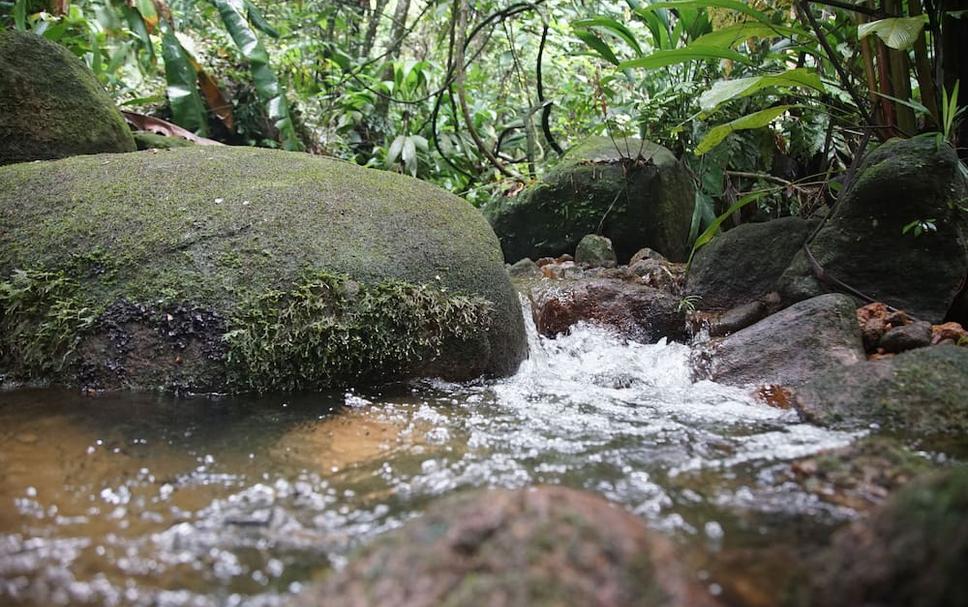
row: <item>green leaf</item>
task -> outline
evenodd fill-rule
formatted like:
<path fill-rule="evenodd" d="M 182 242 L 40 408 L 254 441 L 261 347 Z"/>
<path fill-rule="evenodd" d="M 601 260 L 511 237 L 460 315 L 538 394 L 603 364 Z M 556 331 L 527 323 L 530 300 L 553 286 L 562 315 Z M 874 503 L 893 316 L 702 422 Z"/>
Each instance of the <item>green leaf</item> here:
<path fill-rule="evenodd" d="M 272 27 L 268 22 L 259 8 L 249 0 L 245 0 L 244 5 L 246 9 L 248 19 L 256 29 L 268 35 L 273 38 L 280 38 L 279 32 Z"/>
<path fill-rule="evenodd" d="M 767 191 L 760 191 L 751 193 L 741 197 L 729 207 L 727 211 L 715 219 L 709 227 L 696 239 L 689 257 L 687 264 L 691 264 L 693 257 L 698 250 L 712 240 L 718 232 L 723 222 L 743 207 L 761 198 L 766 195 Z"/>
<path fill-rule="evenodd" d="M 236 45 L 249 64 L 257 92 L 266 106 L 269 117 L 279 132 L 284 148 L 291 150 L 302 150 L 302 145 L 291 118 L 287 101 L 283 90 L 269 64 L 269 55 L 244 17 L 243 12 L 245 6 L 243 0 L 211 0 L 217 9 L 225 26 Z"/>
<path fill-rule="evenodd" d="M 723 8 L 737 11 L 750 16 L 757 20 L 765 23 L 769 23 L 769 17 L 760 11 L 755 9 L 744 3 L 736 0 L 672 0 L 663 2 L 655 2 L 648 5 L 642 6 L 634 11 L 637 14 L 664 9 L 686 10 L 712 7 Z"/>
<path fill-rule="evenodd" d="M 701 109 L 705 112 L 709 112 L 725 102 L 755 94 L 765 88 L 774 87 L 803 87 L 822 92 L 826 90 L 818 74 L 805 68 L 797 68 L 780 73 L 732 80 L 720 80 L 714 83 L 712 87 L 701 95 L 699 101 Z"/>
<path fill-rule="evenodd" d="M 136 9 L 126 5 L 122 5 L 122 9 L 129 28 L 135 35 L 138 39 L 142 47 L 148 52 L 149 60 L 153 63 L 155 59 L 154 46 L 150 37 L 148 29 L 141 14 Z"/>
<path fill-rule="evenodd" d="M 398 135 L 392 142 L 388 151 L 386 162 L 387 168 L 390 168 L 396 161 L 400 157 L 406 136 L 402 135 Z"/>
<path fill-rule="evenodd" d="M 15 28 L 20 31 L 26 31 L 27 27 L 26 18 L 27 0 L 16 0 L 14 7 L 14 14 Z"/>
<path fill-rule="evenodd" d="M 736 24 L 719 29 L 699 37 L 693 42 L 700 45 L 725 47 L 730 48 L 751 38 L 766 38 L 789 37 L 805 34 L 802 30 L 759 22 L 751 21 Z"/>
<path fill-rule="evenodd" d="M 586 30 L 577 30 L 573 33 L 588 46 L 597 52 L 604 59 L 615 65 L 619 65 L 619 61 L 616 56 L 607 43 L 595 34 Z"/>
<path fill-rule="evenodd" d="M 911 47 L 919 37 L 925 25 L 928 21 L 928 14 L 911 17 L 889 18 L 858 25 L 858 36 L 861 40 L 873 33 L 877 35 L 887 46 L 899 50 L 905 50 Z"/>
<path fill-rule="evenodd" d="M 726 59 L 744 63 L 748 61 L 747 56 L 725 48 L 700 46 L 694 44 L 682 48 L 659 50 L 647 56 L 619 63 L 618 67 L 622 69 L 635 68 L 644 68 L 649 69 L 682 63 L 693 60 L 712 59 Z"/>
<path fill-rule="evenodd" d="M 571 23 L 574 28 L 589 28 L 596 27 L 604 29 L 626 42 L 638 55 L 642 55 L 642 50 L 634 34 L 625 25 L 614 19 L 606 17 L 597 17 L 593 18 L 578 20 Z"/>
<path fill-rule="evenodd" d="M 182 127 L 204 136 L 207 132 L 206 111 L 196 85 L 196 73 L 185 51 L 170 27 L 164 27 L 162 38 L 162 55 L 165 66 L 166 90 L 175 123 Z"/>
<path fill-rule="evenodd" d="M 736 131 L 760 128 L 768 125 L 777 118 L 795 105 L 782 105 L 756 112 L 726 123 L 715 126 L 704 136 L 695 149 L 695 155 L 705 154 L 720 144 L 727 136 Z"/>
<path fill-rule="evenodd" d="M 417 159 L 415 143 L 412 137 L 405 137 L 401 156 L 405 167 L 415 178 L 417 174 Z"/>

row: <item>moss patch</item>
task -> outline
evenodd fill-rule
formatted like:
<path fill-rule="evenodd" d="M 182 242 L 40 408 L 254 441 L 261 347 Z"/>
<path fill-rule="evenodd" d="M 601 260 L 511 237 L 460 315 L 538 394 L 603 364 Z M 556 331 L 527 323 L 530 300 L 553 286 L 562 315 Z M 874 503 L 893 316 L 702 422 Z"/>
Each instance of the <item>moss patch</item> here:
<path fill-rule="evenodd" d="M 31 33 L 0 31 L 0 165 L 5 164 L 104 152 L 127 152 L 136 150 L 134 140 L 123 118 L 89 69 L 65 48 Z"/>

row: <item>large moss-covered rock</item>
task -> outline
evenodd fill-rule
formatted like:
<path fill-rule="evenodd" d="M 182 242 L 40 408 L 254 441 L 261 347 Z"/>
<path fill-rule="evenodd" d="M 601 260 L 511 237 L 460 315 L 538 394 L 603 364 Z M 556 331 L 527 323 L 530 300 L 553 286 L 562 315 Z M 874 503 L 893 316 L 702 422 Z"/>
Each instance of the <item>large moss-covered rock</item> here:
<path fill-rule="evenodd" d="M 795 217 L 787 217 L 766 222 L 740 225 L 718 236 L 698 251 L 691 262 L 687 276 L 686 293 L 702 297 L 700 307 L 705 310 L 726 310 L 755 300 L 777 289 L 777 282 L 814 227 L 814 223 Z"/>
<path fill-rule="evenodd" d="M 52 159 L 83 154 L 135 151 L 135 143 L 124 120 L 111 99 L 103 90 L 93 74 L 80 60 L 63 47 L 31 33 L 0 31 L 0 165 L 42 159 Z"/>
<path fill-rule="evenodd" d="M 811 251 L 826 273 L 878 301 L 882 301 L 927 321 L 938 322 L 944 319 L 968 273 L 968 215 L 963 209 L 966 203 L 966 186 L 955 150 L 932 135 L 924 135 L 906 140 L 894 139 L 882 145 L 865 159 L 835 212 L 810 245 Z M 800 251 L 780 280 L 781 292 L 788 301 L 797 301 L 825 292 L 829 287 L 817 279 L 805 253 Z M 912 229 L 904 234 L 904 228 L 916 220 L 930 221 L 937 229 L 917 236 Z"/>
<path fill-rule="evenodd" d="M 0 167 L 0 360 L 11 374 L 24 379 L 43 378 L 98 387 L 157 387 L 194 390 L 306 389 L 436 374 L 456 379 L 514 372 L 526 349 L 520 305 L 505 270 L 497 240 L 481 214 L 459 199 L 422 181 L 329 159 L 269 150 L 198 146 L 167 151 L 91 156 Z"/>
<path fill-rule="evenodd" d="M 297 605 L 359 606 L 370 605 L 406 605 L 410 607 L 451 607 L 479 605 L 498 607 L 552 606 L 559 607 L 710 607 L 717 604 L 708 592 L 690 579 L 670 542 L 650 530 L 637 518 L 597 496 L 559 487 L 540 487 L 515 491 L 497 490 L 462 493 L 432 506 L 425 514 L 368 546 L 347 567 L 318 586 L 308 588 L 293 603 Z"/>
<path fill-rule="evenodd" d="M 533 259 L 573 252 L 585 234 L 601 234 L 611 239 L 620 262 L 627 262 L 635 252 L 644 247 L 653 248 L 672 260 L 682 261 L 688 253 L 688 236 L 694 204 L 694 184 L 686 169 L 665 147 L 635 139 L 613 141 L 606 137 L 594 137 L 569 150 L 562 162 L 537 184 L 515 196 L 494 199 L 483 210 L 499 236 L 506 259 L 511 263 L 527 256 Z"/>
<path fill-rule="evenodd" d="M 968 348 L 948 345 L 912 350 L 884 360 L 864 362 L 849 368 L 835 369 L 803 386 L 797 391 L 796 404 L 802 416 L 808 421 L 830 426 L 848 428 L 863 428 L 875 423 L 888 430 L 919 436 L 951 435 L 964 446 L 968 442 Z"/>
<path fill-rule="evenodd" d="M 968 470 L 963 466 L 922 478 L 908 485 L 870 518 L 856 523 L 838 533 L 829 552 L 818 559 L 813 581 L 814 593 L 798 604 L 837 607 L 871 606 L 886 607 L 954 607 L 968 604 L 968 584 L 964 578 L 968 566 Z"/>

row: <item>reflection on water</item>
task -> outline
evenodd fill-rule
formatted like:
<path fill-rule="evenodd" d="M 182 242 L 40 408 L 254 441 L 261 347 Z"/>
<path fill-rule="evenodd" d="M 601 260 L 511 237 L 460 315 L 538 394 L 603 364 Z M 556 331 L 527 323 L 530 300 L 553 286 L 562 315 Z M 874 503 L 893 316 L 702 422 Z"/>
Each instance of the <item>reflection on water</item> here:
<path fill-rule="evenodd" d="M 810 528 L 828 529 L 851 513 L 826 506 L 773 473 L 790 459 L 849 443 L 855 436 L 798 423 L 795 414 L 756 403 L 744 391 L 690 379 L 686 345 L 626 343 L 602 330 L 582 326 L 559 340 L 542 340 L 532 333 L 532 356 L 513 379 L 467 385 L 428 383 L 367 393 L 220 399 L 174 399 L 151 395 L 116 395 L 88 399 L 55 389 L 0 392 L 0 604 L 275 605 L 309 581 L 340 565 L 355 546 L 419 513 L 432 498 L 467 487 L 558 483 L 592 490 L 623 504 L 688 547 L 713 591 L 737 554 L 787 550 Z M 758 575 L 769 580 L 783 559 L 762 559 Z M 705 555 L 722 551 L 729 556 L 720 570 Z M 742 592 L 754 604 L 759 589 Z"/>

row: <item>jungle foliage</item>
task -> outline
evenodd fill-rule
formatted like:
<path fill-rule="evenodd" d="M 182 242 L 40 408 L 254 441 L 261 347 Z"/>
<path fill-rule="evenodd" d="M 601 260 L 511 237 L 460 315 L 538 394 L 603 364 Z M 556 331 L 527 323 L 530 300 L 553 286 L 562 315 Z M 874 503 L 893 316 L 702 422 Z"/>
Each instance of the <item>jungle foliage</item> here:
<path fill-rule="evenodd" d="M 166 119 L 198 135 L 237 145 L 259 145 L 328 154 L 425 178 L 478 204 L 496 193 L 515 192 L 556 163 L 563 150 L 587 135 L 640 136 L 668 147 L 689 164 L 698 184 L 691 238 L 706 241 L 729 219 L 811 213 L 832 200 L 855 160 L 879 141 L 931 131 L 956 145 L 963 140 L 958 92 L 964 66 L 968 2 L 935 0 L 638 0 L 587 2 L 579 0 L 303 0 L 288 2 L 253 0 L 1 0 L 0 27 L 31 30 L 64 45 L 83 58 L 125 111 Z"/>

